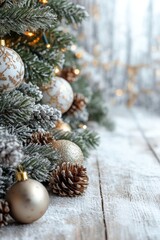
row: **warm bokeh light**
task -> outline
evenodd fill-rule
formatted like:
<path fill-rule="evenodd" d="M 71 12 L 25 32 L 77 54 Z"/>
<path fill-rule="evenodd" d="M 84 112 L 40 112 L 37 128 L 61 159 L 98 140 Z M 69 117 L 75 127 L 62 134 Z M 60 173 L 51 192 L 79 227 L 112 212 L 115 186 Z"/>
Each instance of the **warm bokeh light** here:
<path fill-rule="evenodd" d="M 74 73 L 77 75 L 79 75 L 80 71 L 79 69 L 74 69 Z"/>
<path fill-rule="evenodd" d="M 116 96 L 121 97 L 124 93 L 122 89 L 117 89 L 115 92 Z"/>
<path fill-rule="evenodd" d="M 35 33 L 27 31 L 24 33 L 24 34 L 29 37 L 33 37 L 35 34 Z"/>

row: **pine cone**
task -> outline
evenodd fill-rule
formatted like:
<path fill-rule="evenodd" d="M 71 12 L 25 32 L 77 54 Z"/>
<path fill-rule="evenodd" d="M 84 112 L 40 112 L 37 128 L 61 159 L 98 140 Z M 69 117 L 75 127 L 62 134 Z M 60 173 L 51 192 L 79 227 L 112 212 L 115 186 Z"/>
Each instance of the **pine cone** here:
<path fill-rule="evenodd" d="M 6 201 L 0 200 L 0 227 L 2 227 L 6 225 L 8 225 L 8 220 L 10 209 L 9 210 L 8 202 Z"/>
<path fill-rule="evenodd" d="M 69 82 L 70 83 L 74 82 L 76 79 L 77 75 L 75 73 L 75 69 L 72 67 L 68 67 L 63 69 L 56 75 L 63 78 Z"/>
<path fill-rule="evenodd" d="M 52 144 L 51 143 L 53 142 L 53 138 L 51 134 L 48 132 L 36 132 L 32 134 L 31 139 L 28 140 L 28 143 L 36 143 L 40 145 Z"/>
<path fill-rule="evenodd" d="M 4 0 L 0 0 L 0 6 L 6 1 Z"/>
<path fill-rule="evenodd" d="M 72 105 L 68 111 L 67 113 L 73 115 L 78 111 L 82 111 L 86 106 L 87 102 L 86 99 L 83 94 L 77 93 L 74 95 L 74 99 Z"/>
<path fill-rule="evenodd" d="M 68 162 L 63 162 L 61 165 L 57 166 L 55 170 L 54 169 L 51 175 L 49 186 L 53 193 L 57 194 L 61 196 L 67 196 L 74 197 L 80 195 L 82 195 L 86 189 L 88 184 L 88 180 L 89 180 L 87 175 L 86 168 L 85 169 L 82 165 L 67 163 Z"/>

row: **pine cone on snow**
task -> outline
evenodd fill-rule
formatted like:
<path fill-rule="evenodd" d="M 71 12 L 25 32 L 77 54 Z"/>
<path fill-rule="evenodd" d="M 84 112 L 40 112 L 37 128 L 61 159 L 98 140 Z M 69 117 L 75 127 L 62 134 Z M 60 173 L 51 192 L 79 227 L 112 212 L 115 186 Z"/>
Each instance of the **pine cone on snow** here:
<path fill-rule="evenodd" d="M 28 140 L 28 143 L 36 143 L 40 145 L 52 144 L 51 143 L 53 142 L 53 138 L 51 134 L 48 132 L 36 132 L 32 134 L 31 139 Z"/>
<path fill-rule="evenodd" d="M 74 95 L 74 99 L 72 105 L 68 111 L 67 113 L 73 115 L 78 111 L 82 111 L 86 106 L 87 102 L 86 99 L 83 94 L 77 93 Z"/>
<path fill-rule="evenodd" d="M 87 187 L 89 179 L 87 175 L 86 168 L 85 169 L 82 165 L 67 163 L 68 162 L 63 162 L 61 165 L 57 166 L 55 170 L 53 170 L 53 171 L 50 178 L 49 186 L 53 193 L 57 194 L 61 196 L 68 196 L 73 197 L 78 196 L 83 194 Z"/>
<path fill-rule="evenodd" d="M 2 227 L 6 225 L 8 225 L 9 212 L 10 212 L 9 206 L 7 201 L 1 200 L 0 201 L 0 227 Z"/>

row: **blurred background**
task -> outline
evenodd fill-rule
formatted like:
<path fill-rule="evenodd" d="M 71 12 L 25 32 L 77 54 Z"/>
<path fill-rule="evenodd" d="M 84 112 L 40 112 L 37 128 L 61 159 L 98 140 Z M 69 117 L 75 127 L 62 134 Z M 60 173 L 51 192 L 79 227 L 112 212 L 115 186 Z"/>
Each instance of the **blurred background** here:
<path fill-rule="evenodd" d="M 152 111 L 158 112 L 160 113 L 160 59 L 160 28 L 158 23 L 160 18 L 160 4 L 159 0 L 100 0 L 75 0 L 75 2 L 85 6 L 90 16 L 83 24 L 80 28 L 78 38 L 82 47 L 81 49 L 78 49 L 80 58 L 83 56 L 83 71 L 87 72 L 93 82 L 98 83 L 101 88 L 105 88 L 106 93 L 106 102 L 112 105 L 126 104 L 129 108 L 135 105 L 142 106 Z"/>

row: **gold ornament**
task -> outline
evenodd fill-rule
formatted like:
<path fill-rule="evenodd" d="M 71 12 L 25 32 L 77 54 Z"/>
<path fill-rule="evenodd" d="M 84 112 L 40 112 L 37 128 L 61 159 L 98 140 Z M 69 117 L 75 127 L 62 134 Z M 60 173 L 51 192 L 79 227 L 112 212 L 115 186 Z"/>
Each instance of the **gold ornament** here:
<path fill-rule="evenodd" d="M 4 46 L 0 46 L 0 90 L 3 91 L 10 91 L 14 89 L 20 85 L 22 83 L 24 75 L 24 65 L 20 56 L 12 49 L 8 48 Z"/>
<path fill-rule="evenodd" d="M 11 186 L 6 195 L 6 200 L 8 201 L 10 209 L 10 215 L 17 221 L 21 223 L 31 223 L 37 220 L 41 217 L 43 216 L 47 209 L 49 204 L 49 197 L 48 193 L 46 189 L 42 184 L 37 181 L 32 179 L 28 179 L 27 173 L 22 171 L 23 170 L 19 170 L 16 175 L 17 181 L 16 183 Z"/>
<path fill-rule="evenodd" d="M 71 129 L 71 128 L 69 124 L 62 121 L 62 120 L 58 120 L 60 121 L 57 121 L 56 125 L 56 129 L 65 131 L 69 131 L 70 133 Z"/>
<path fill-rule="evenodd" d="M 59 160 L 58 164 L 62 163 L 63 162 L 67 162 L 77 164 L 83 164 L 84 158 L 83 154 L 79 146 L 72 142 L 68 140 L 56 140 L 58 141 L 53 141 L 52 145 L 57 151 L 61 157 Z"/>

